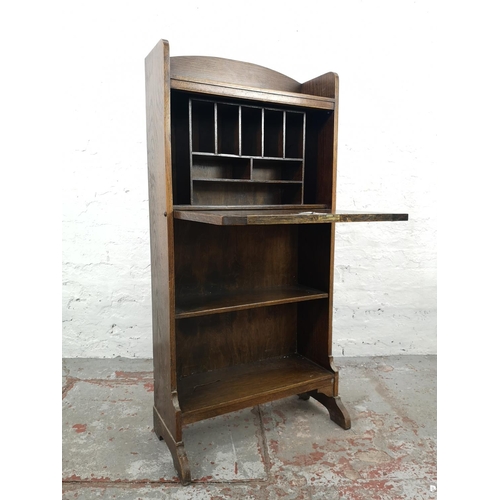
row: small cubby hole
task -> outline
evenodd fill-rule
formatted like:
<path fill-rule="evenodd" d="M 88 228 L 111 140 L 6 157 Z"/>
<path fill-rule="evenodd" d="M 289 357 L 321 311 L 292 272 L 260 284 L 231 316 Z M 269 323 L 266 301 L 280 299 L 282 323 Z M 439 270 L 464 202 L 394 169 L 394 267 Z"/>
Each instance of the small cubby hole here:
<path fill-rule="evenodd" d="M 241 154 L 245 156 L 262 156 L 262 120 L 263 112 L 262 108 L 242 106 L 241 109 Z"/>
<path fill-rule="evenodd" d="M 215 108 L 214 103 L 206 101 L 195 100 L 191 100 L 191 127 L 192 149 L 195 152 L 215 153 Z"/>
<path fill-rule="evenodd" d="M 222 181 L 216 182 L 204 182 L 195 180 L 193 183 L 193 190 L 192 203 L 195 205 L 209 205 L 218 206 L 241 205 L 251 205 L 255 206 L 266 205 L 280 205 L 301 204 L 303 196 L 302 193 L 302 183 L 237 182 L 227 182 Z"/>
<path fill-rule="evenodd" d="M 256 181 L 293 181 L 298 182 L 302 181 L 302 161 L 297 161 L 277 159 L 254 159 L 253 164 L 252 179 Z"/>
<path fill-rule="evenodd" d="M 227 157 L 199 155 L 193 154 L 192 163 L 192 174 L 193 180 L 238 180 L 236 179 L 246 180 L 250 179 L 250 158 Z"/>
<path fill-rule="evenodd" d="M 300 112 L 292 112 L 286 111 L 285 132 L 286 137 L 285 144 L 285 158 L 303 158 L 305 123 L 305 114 Z"/>
<path fill-rule="evenodd" d="M 239 106 L 230 104 L 216 103 L 217 117 L 216 123 L 217 125 L 217 153 L 224 154 L 229 154 L 236 155 L 240 154 L 239 141 Z"/>
<path fill-rule="evenodd" d="M 283 144 L 284 112 L 270 109 L 264 109 L 264 157 L 276 157 L 283 158 Z"/>

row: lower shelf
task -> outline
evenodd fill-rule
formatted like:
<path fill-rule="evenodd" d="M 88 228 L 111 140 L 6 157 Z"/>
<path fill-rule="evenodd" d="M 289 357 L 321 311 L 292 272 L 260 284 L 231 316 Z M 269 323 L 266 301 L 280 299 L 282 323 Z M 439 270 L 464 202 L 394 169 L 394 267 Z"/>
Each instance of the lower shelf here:
<path fill-rule="evenodd" d="M 179 403 L 181 408 L 183 424 L 186 424 L 293 395 L 310 391 L 323 387 L 331 387 L 333 382 L 333 373 L 298 355 L 267 359 L 257 362 L 189 376 L 178 380 Z"/>

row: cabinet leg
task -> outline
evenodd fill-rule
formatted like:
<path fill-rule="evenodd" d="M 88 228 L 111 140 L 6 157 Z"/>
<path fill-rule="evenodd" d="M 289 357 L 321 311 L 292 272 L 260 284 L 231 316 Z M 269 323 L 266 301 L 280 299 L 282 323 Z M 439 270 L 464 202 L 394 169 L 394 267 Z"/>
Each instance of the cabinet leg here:
<path fill-rule="evenodd" d="M 316 391 L 309 394 L 318 401 L 326 407 L 329 412 L 331 420 L 336 423 L 341 427 L 346 430 L 351 428 L 351 420 L 349 414 L 347 410 L 343 404 L 339 396 L 331 397 L 320 393 Z"/>
<path fill-rule="evenodd" d="M 183 485 L 189 484 L 191 481 L 191 475 L 190 468 L 183 441 L 176 442 L 165 423 L 158 413 L 155 407 L 154 409 L 154 429 L 156 434 L 160 440 L 164 440 L 170 451 L 173 461 L 175 467 L 179 476 L 180 480 Z"/>
<path fill-rule="evenodd" d="M 174 464 L 177 471 L 182 484 L 185 485 L 189 484 L 191 481 L 191 475 L 190 468 L 187 456 L 184 448 L 184 444 L 182 442 L 175 445 L 175 451 L 173 451 L 171 447 L 170 449 L 173 459 Z"/>
<path fill-rule="evenodd" d="M 298 397 L 302 400 L 306 401 L 309 400 L 310 396 L 309 393 L 300 393 L 302 394 L 298 394 Z"/>

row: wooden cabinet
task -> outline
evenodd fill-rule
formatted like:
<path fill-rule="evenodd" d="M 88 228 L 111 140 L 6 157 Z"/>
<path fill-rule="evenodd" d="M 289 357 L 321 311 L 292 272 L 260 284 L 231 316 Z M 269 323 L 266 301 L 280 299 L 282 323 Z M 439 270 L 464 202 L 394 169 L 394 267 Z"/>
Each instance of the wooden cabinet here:
<path fill-rule="evenodd" d="M 146 58 L 147 128 L 150 213 L 154 375 L 154 425 L 156 434 L 166 441 L 183 484 L 190 481 L 190 471 L 182 437 L 183 425 L 293 395 L 316 398 L 328 409 L 332 420 L 348 430 L 351 420 L 338 395 L 338 373 L 332 358 L 333 277 L 335 224 L 342 222 L 407 220 L 407 214 L 358 213 L 337 211 L 335 202 L 338 104 L 338 76 L 331 72 L 302 84 L 277 72 L 252 64 L 211 57 L 170 57 L 168 42 L 161 40 Z"/>

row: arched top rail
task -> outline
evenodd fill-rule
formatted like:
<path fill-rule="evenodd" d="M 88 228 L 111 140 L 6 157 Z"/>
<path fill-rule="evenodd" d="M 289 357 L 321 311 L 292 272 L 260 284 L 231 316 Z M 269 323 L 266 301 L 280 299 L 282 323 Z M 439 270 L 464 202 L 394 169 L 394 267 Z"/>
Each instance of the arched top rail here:
<path fill-rule="evenodd" d="M 215 57 L 199 56 L 178 56 L 170 58 L 170 64 L 171 78 L 187 80 L 202 80 L 227 83 L 228 84 L 244 85 L 250 87 L 265 89 L 272 89 L 277 91 L 294 92 L 300 93 L 301 89 L 301 84 L 295 80 L 283 74 L 265 67 L 256 64 L 233 60 Z"/>
<path fill-rule="evenodd" d="M 172 89 L 202 94 L 207 94 L 232 98 L 263 101 L 270 103 L 329 110 L 333 110 L 337 99 L 338 77 L 333 73 L 328 73 L 303 84 L 281 73 L 257 64 L 216 57 L 202 56 L 176 56 L 170 58 L 170 85 Z"/>

